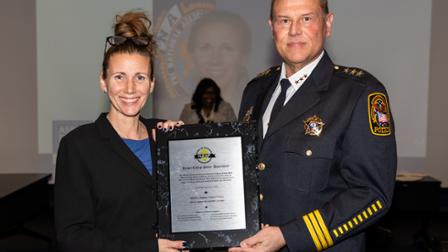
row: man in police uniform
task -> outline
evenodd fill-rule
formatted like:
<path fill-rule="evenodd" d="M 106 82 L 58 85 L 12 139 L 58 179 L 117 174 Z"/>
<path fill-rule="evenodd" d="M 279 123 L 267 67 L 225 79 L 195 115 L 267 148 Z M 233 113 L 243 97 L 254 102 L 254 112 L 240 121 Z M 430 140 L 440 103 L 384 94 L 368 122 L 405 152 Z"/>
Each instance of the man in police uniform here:
<path fill-rule="evenodd" d="M 284 62 L 281 66 L 269 69 L 250 82 L 244 92 L 239 116 L 241 120 L 258 122 L 259 135 L 259 169 L 262 221 L 266 226 L 255 235 L 241 242 L 241 247 L 229 249 L 232 251 L 335 251 L 364 251 L 364 237 L 363 230 L 384 215 L 391 203 L 396 169 L 396 147 L 393 122 L 385 88 L 381 83 L 366 71 L 355 68 L 335 65 L 323 49 L 325 40 L 331 33 L 333 14 L 329 12 L 326 0 L 272 0 L 270 23 L 277 50 Z"/>

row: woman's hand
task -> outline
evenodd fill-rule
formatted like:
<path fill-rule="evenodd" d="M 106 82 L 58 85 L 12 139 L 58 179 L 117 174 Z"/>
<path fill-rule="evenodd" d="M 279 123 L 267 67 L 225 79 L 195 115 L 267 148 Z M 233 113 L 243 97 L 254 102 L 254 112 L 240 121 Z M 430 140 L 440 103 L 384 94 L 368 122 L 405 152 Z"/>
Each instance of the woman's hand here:
<path fill-rule="evenodd" d="M 167 121 L 162 122 L 158 122 L 157 125 L 157 129 L 162 129 L 165 131 L 171 130 L 170 131 L 174 129 L 174 127 L 179 127 L 185 124 L 183 123 L 185 122 L 178 120 L 180 121 L 165 120 Z M 156 140 L 156 130 L 154 129 L 152 129 L 152 135 L 155 142 Z"/>
<path fill-rule="evenodd" d="M 179 127 L 185 124 L 184 123 L 184 122 L 179 120 L 179 121 L 166 120 L 166 121 L 157 123 L 157 127 L 158 129 L 162 129 L 166 131 L 170 130 L 170 131 L 174 129 L 174 127 Z"/>
<path fill-rule="evenodd" d="M 189 251 L 187 250 L 183 250 L 188 248 L 186 246 L 187 244 L 187 242 L 183 241 L 174 241 L 166 239 L 158 239 L 158 242 L 159 252 L 172 252 L 185 251 Z"/>

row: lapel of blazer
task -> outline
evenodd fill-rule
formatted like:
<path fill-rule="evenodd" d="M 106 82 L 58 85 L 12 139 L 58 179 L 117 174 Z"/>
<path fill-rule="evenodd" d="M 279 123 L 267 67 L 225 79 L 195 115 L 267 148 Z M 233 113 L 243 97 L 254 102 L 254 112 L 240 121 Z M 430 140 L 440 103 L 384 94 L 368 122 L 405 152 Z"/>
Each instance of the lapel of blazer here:
<path fill-rule="evenodd" d="M 270 126 L 265 136 L 265 140 L 275 132 L 281 129 L 285 125 L 294 119 L 300 116 L 318 103 L 324 91 L 328 90 L 333 72 L 333 64 L 331 60 L 325 52 L 324 55 L 310 76 L 293 96 L 279 113 L 275 121 Z"/>
<path fill-rule="evenodd" d="M 121 138 L 114 129 L 110 123 L 107 118 L 107 113 L 102 113 L 95 123 L 99 130 L 101 137 L 107 141 L 108 141 L 112 149 L 121 157 L 129 163 L 129 168 L 133 170 L 144 177 L 146 182 L 150 184 L 154 183 L 154 180 L 146 168 L 142 163 L 132 152 L 126 145 Z M 151 139 L 151 129 L 146 125 L 148 132 L 149 139 Z M 150 145 L 152 148 L 152 144 L 150 141 Z M 155 168 L 153 164 L 153 171 Z M 154 157 L 152 154 L 152 160 Z"/>

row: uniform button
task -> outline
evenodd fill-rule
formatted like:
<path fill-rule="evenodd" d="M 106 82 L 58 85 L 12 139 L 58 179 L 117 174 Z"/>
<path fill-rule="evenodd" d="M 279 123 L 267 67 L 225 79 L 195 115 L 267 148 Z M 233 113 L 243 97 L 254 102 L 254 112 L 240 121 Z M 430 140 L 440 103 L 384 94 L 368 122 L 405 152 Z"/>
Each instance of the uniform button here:
<path fill-rule="evenodd" d="M 306 150 L 305 154 L 307 154 L 305 155 L 309 157 L 312 156 L 313 153 L 312 150 L 308 150 L 310 149 Z"/>
<path fill-rule="evenodd" d="M 261 192 L 259 195 L 259 199 L 261 202 L 262 200 L 263 202 L 264 196 Z"/>
<path fill-rule="evenodd" d="M 339 70 L 339 66 L 335 65 L 334 68 L 335 70 Z"/>
<path fill-rule="evenodd" d="M 257 169 L 261 171 L 265 170 L 266 166 L 263 162 L 261 162 L 257 164 Z"/>

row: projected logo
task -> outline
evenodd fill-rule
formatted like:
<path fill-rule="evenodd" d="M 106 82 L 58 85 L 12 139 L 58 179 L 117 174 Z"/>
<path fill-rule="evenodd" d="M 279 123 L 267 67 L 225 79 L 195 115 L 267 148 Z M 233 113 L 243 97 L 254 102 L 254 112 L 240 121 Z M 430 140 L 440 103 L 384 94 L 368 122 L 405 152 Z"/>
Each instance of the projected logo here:
<path fill-rule="evenodd" d="M 59 147 L 60 140 L 67 134 L 74 129 L 84 124 L 90 123 L 92 121 L 82 120 L 54 120 L 53 123 L 52 127 L 53 149 L 53 154 L 56 155 Z"/>
<path fill-rule="evenodd" d="M 215 158 L 217 156 L 207 147 L 202 147 L 200 148 L 199 148 L 194 156 L 195 159 L 199 162 L 205 164 L 211 161 L 211 159 Z"/>
<path fill-rule="evenodd" d="M 203 15 L 215 9 L 215 3 L 212 1 L 203 0 L 201 1 L 181 1 L 173 5 L 158 18 L 155 29 L 156 40 L 158 45 L 158 49 L 157 60 L 159 61 L 157 74 L 161 75 L 162 80 L 169 94 L 172 98 L 190 94 L 195 87 L 196 83 L 187 81 L 191 78 L 191 73 L 194 69 L 193 63 L 188 48 L 189 31 L 192 24 Z"/>

